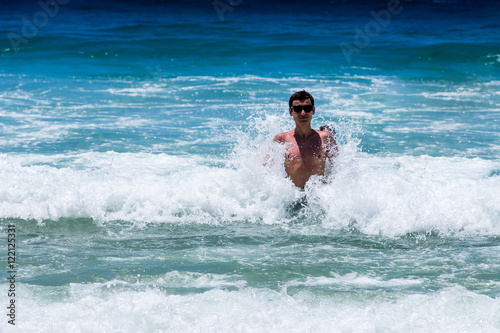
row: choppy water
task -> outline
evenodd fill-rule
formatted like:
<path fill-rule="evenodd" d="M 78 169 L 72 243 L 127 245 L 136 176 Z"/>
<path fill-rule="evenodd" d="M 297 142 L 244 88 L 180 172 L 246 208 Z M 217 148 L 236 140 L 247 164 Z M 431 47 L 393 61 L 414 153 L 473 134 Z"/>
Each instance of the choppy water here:
<path fill-rule="evenodd" d="M 23 17 L 32 20 L 40 5 L 0 5 L 0 225 L 6 250 L 9 223 L 16 225 L 16 328 L 7 323 L 8 272 L 1 270 L 2 331 L 45 332 L 241 332 L 500 332 L 500 138 L 500 51 L 498 7 L 485 1 L 479 5 L 401 2 L 402 10 L 364 46 L 347 58 L 340 43 L 355 45 L 356 27 L 363 29 L 374 20 L 370 10 L 380 13 L 387 5 L 315 3 L 306 8 L 298 4 L 233 3 L 233 10 L 219 16 L 211 3 L 186 2 L 173 4 L 151 1 L 137 4 L 71 0 L 23 43 L 14 49 L 8 34 L 23 35 Z M 327 185 L 313 178 L 302 193 L 286 178 L 279 162 L 267 168 L 261 165 L 267 153 L 281 154 L 270 142 L 276 133 L 294 128 L 286 109 L 290 94 L 305 88 L 315 96 L 317 110 L 312 126 L 332 125 L 341 148 Z"/>

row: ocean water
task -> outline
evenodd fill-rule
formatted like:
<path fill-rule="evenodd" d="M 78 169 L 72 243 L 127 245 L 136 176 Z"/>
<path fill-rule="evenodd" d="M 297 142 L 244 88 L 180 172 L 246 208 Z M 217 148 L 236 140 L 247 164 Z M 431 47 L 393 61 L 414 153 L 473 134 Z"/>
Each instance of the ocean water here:
<path fill-rule="evenodd" d="M 500 332 L 500 60 L 499 7 L 493 2 L 439 1 L 431 2 L 403 1 L 393 8 L 389 2 L 319 1 L 311 3 L 243 1 L 130 2 L 62 0 L 55 3 L 0 3 L 0 224 L 3 252 L 0 274 L 1 332 Z M 340 151 L 326 184 L 313 177 L 302 192 L 283 175 L 281 148 L 271 144 L 274 135 L 295 126 L 286 111 L 289 95 L 306 88 L 315 98 L 314 128 L 327 124 L 335 128 Z M 8 267 L 8 226 L 15 228 L 16 263 Z M 15 301 L 15 326 L 9 323 L 9 303 Z M 15 296 L 8 296 L 11 275 L 15 274 Z M 273 165 L 263 166 L 266 154 L 276 156 Z"/>

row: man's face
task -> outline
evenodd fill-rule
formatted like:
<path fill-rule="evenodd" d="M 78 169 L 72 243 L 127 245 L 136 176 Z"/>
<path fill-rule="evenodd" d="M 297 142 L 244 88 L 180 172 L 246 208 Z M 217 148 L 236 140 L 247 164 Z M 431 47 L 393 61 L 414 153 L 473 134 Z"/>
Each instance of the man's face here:
<path fill-rule="evenodd" d="M 305 112 L 305 110 L 301 110 L 301 112 L 295 112 L 293 108 L 289 108 L 290 115 L 293 117 L 295 122 L 298 123 L 305 123 L 310 122 L 315 112 L 315 107 L 313 107 L 311 112 Z M 298 101 L 300 100 L 295 100 L 292 102 L 292 106 L 297 106 L 312 105 L 310 99 L 305 99 L 307 100 Z"/>

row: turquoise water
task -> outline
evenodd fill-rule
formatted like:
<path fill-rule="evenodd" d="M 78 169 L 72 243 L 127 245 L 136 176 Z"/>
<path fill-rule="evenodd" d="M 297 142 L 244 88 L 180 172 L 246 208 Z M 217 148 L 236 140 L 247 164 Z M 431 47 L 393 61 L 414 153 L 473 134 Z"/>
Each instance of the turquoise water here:
<path fill-rule="evenodd" d="M 170 3 L 147 1 L 141 4 L 72 0 L 43 23 L 40 5 L 1 4 L 0 16 L 0 190 L 0 226 L 7 251 L 8 225 L 16 225 L 16 327 L 8 324 L 9 270 L 0 271 L 3 314 L 0 331 L 45 332 L 500 332 L 500 163 L 499 154 L 500 92 L 500 51 L 498 7 L 487 1 L 478 5 L 402 2 L 398 12 L 349 57 L 342 51 L 342 43 L 356 45 L 356 27 L 363 30 L 375 21 L 372 11 L 383 13 L 388 4 L 316 2 L 306 8 L 296 3 L 237 2 L 220 17 L 211 2 Z M 340 150 L 327 184 L 313 178 L 302 193 L 286 178 L 280 164 L 281 151 L 271 143 L 274 135 L 295 126 L 286 111 L 289 95 L 304 88 L 315 96 L 314 128 L 327 124 L 335 127 Z M 22 18 L 40 25 L 31 37 Z M 275 163 L 265 168 L 263 162 L 269 151 L 277 157 Z M 26 42 L 14 47 L 12 34 L 25 38 Z"/>

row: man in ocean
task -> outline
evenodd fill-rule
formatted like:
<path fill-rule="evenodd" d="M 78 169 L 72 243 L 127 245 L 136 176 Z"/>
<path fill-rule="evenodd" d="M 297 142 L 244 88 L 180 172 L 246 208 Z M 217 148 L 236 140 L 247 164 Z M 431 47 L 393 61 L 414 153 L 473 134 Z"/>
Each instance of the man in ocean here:
<path fill-rule="evenodd" d="M 326 126 L 321 127 L 322 130 L 316 130 L 312 129 L 311 124 L 312 117 L 315 113 L 314 98 L 307 91 L 303 90 L 295 93 L 289 98 L 289 112 L 295 121 L 296 129 L 277 134 L 273 140 L 286 145 L 286 149 L 284 166 L 287 175 L 297 187 L 304 188 L 310 177 L 314 175 L 324 175 L 327 160 L 332 160 L 337 154 L 338 149 L 337 144 L 332 134 L 328 131 Z"/>

